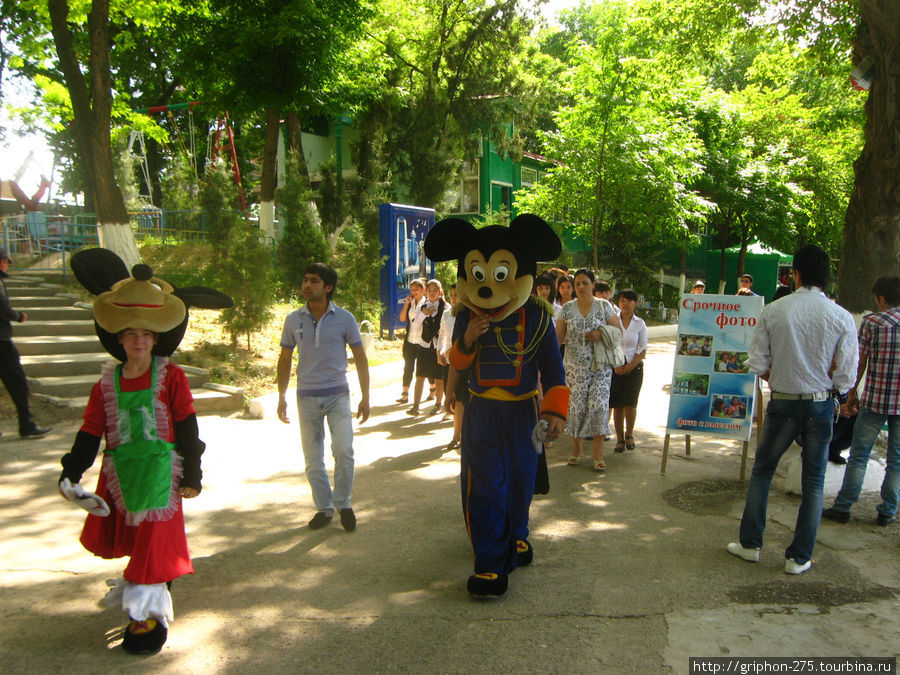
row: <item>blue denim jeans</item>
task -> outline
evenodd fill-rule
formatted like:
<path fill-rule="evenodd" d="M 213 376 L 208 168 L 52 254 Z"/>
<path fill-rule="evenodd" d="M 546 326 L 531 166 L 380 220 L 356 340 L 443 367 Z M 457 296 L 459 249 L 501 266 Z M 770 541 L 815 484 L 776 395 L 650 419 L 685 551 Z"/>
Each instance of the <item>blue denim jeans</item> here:
<path fill-rule="evenodd" d="M 746 548 L 762 548 L 768 496 L 772 479 L 780 459 L 793 441 L 802 433 L 805 439 L 801 454 L 802 464 L 801 484 L 802 494 L 793 540 L 784 553 L 801 565 L 811 559 L 823 503 L 823 487 L 834 414 L 833 399 L 822 401 L 773 399 L 767 404 L 766 415 L 757 445 L 754 464 L 748 487 L 745 507 L 740 526 L 740 544 Z"/>
<path fill-rule="evenodd" d="M 853 504 L 858 500 L 872 448 L 885 421 L 888 421 L 888 444 L 886 460 L 886 473 L 881 488 L 882 502 L 876 507 L 879 513 L 889 517 L 897 513 L 900 490 L 900 415 L 884 415 L 861 407 L 857 418 L 849 457 L 841 488 L 835 500 L 833 508 L 837 511 L 848 512 Z"/>
<path fill-rule="evenodd" d="M 349 393 L 327 396 L 298 396 L 298 411 L 302 448 L 305 460 L 305 472 L 310 486 L 317 511 L 328 511 L 350 507 L 354 470 L 352 415 Z M 324 461 L 324 421 L 327 417 L 331 438 L 331 449 L 335 464 L 334 473 L 334 490 L 332 491 Z"/>

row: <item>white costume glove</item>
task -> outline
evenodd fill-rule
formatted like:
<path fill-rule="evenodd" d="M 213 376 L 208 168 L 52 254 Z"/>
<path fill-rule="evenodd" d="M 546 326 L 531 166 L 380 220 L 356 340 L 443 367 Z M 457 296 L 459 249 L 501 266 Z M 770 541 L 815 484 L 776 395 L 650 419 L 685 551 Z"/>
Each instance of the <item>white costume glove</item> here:
<path fill-rule="evenodd" d="M 547 431 L 549 424 L 546 420 L 539 420 L 534 429 L 532 435 L 532 440 L 536 453 L 540 455 L 543 450 L 543 445 L 545 444 L 546 440 Z"/>
<path fill-rule="evenodd" d="M 77 483 L 73 485 L 68 478 L 64 478 L 59 484 L 60 491 L 66 499 L 74 503 L 91 514 L 96 516 L 105 517 L 111 513 L 107 503 L 100 497 L 93 493 L 85 491 L 81 485 Z"/>

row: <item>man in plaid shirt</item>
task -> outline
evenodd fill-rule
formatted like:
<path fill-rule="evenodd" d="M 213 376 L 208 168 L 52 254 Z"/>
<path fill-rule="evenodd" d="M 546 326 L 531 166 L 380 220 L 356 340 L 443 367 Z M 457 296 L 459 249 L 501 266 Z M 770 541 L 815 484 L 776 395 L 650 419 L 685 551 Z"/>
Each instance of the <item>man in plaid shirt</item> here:
<path fill-rule="evenodd" d="M 852 410 L 859 409 L 849 458 L 841 489 L 832 507 L 824 510 L 822 516 L 827 519 L 843 523 L 849 522 L 851 506 L 858 500 L 872 447 L 885 421 L 888 425 L 888 445 L 886 457 L 886 473 L 881 488 L 882 501 L 877 507 L 877 525 L 886 526 L 896 521 L 900 488 L 900 276 L 884 276 L 877 279 L 872 289 L 879 312 L 864 317 L 859 330 L 859 362 L 856 386 L 850 391 L 847 404 Z M 856 391 L 863 374 L 868 371 L 862 397 L 858 399 Z"/>

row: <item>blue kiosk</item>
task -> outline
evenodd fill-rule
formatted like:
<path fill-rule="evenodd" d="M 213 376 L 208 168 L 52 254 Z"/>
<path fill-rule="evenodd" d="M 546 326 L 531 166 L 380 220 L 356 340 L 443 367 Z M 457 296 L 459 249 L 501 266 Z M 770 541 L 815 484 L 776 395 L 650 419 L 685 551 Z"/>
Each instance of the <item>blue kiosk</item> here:
<path fill-rule="evenodd" d="M 389 337 L 393 339 L 395 330 L 404 326 L 399 320 L 399 315 L 409 291 L 409 282 L 418 277 L 430 278 L 434 277 L 434 263 L 426 258 L 423 251 L 425 237 L 435 222 L 435 209 L 400 204 L 384 203 L 379 209 L 381 256 L 386 259 L 382 267 L 380 277 L 380 299 L 384 308 L 381 319 L 381 331 L 388 330 Z"/>

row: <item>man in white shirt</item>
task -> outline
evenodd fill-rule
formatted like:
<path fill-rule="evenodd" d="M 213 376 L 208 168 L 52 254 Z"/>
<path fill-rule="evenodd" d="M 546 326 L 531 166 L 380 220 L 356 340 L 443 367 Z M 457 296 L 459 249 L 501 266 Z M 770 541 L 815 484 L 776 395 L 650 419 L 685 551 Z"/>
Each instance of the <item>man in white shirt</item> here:
<path fill-rule="evenodd" d="M 830 263 L 827 253 L 817 246 L 803 246 L 794 254 L 793 275 L 798 291 L 763 309 L 750 345 L 748 365 L 751 371 L 769 382 L 771 397 L 757 447 L 740 528 L 740 542 L 727 544 L 728 552 L 748 561 L 757 562 L 763 541 L 769 488 L 780 458 L 798 435 L 803 434 L 805 439 L 802 455 L 802 495 L 793 540 L 786 550 L 785 573 L 800 574 L 809 569 L 823 502 L 823 486 L 833 419 L 837 406 L 835 391 L 843 400 L 855 382 L 858 359 L 855 324 L 851 314 L 827 298 L 823 290 L 828 281 Z"/>

